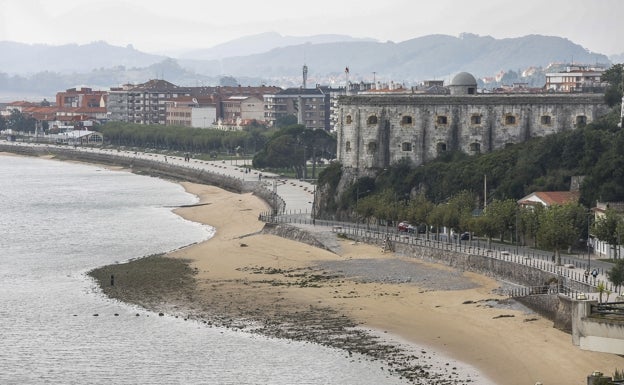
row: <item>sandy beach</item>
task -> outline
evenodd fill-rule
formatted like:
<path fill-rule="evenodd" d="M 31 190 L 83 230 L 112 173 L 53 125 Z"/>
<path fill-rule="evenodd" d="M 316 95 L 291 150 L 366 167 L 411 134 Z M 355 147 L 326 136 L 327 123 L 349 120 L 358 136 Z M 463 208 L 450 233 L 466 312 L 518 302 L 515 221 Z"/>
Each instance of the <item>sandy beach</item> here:
<path fill-rule="evenodd" d="M 155 311 L 181 315 L 215 325 L 233 327 L 275 336 L 309 341 L 342 348 L 349 352 L 360 353 L 394 362 L 393 372 L 410 379 L 431 377 L 430 383 L 490 383 L 516 385 L 586 384 L 586 376 L 596 370 L 609 374 L 624 367 L 624 357 L 581 350 L 572 344 L 571 336 L 552 327 L 552 322 L 536 314 L 519 310 L 493 291 L 500 285 L 496 280 L 475 274 L 458 272 L 447 267 L 392 253 L 383 253 L 379 248 L 336 237 L 334 252 L 263 233 L 264 223 L 258 220 L 258 214 L 267 209 L 266 203 L 251 194 L 234 194 L 211 186 L 182 183 L 186 190 L 198 196 L 201 204 L 175 210 L 184 218 L 216 227 L 216 234 L 210 240 L 175 251 L 165 257 L 178 267 L 165 266 L 161 274 L 152 274 L 153 283 L 132 279 L 127 264 L 108 266 L 99 272 L 104 292 L 113 297 L 137 303 Z M 437 369 L 425 360 L 436 352 L 476 368 L 481 374 L 466 381 L 466 373 L 452 362 Z M 399 352 L 381 339 L 371 337 L 376 333 L 400 340 L 414 347 L 416 352 Z M 109 287 L 106 280 L 113 272 L 118 278 L 114 287 Z M 124 277 L 136 284 L 124 286 Z"/>

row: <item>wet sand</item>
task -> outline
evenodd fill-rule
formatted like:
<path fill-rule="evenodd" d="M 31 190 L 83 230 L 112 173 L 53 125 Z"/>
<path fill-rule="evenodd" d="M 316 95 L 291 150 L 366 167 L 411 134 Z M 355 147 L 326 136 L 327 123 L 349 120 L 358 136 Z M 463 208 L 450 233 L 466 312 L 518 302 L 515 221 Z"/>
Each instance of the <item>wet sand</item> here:
<path fill-rule="evenodd" d="M 490 383 L 517 385 L 535 384 L 585 384 L 587 375 L 596 370 L 609 374 L 624 367 L 624 358 L 614 355 L 584 351 L 572 345 L 571 336 L 552 327 L 552 322 L 507 304 L 507 299 L 494 293 L 500 283 L 486 277 L 390 253 L 382 253 L 380 248 L 337 238 L 336 253 L 261 232 L 265 223 L 258 221 L 258 214 L 267 209 L 265 203 L 251 194 L 233 194 L 212 186 L 182 183 L 189 192 L 199 196 L 201 205 L 176 209 L 178 214 L 190 220 L 215 226 L 216 232 L 212 239 L 168 254 L 95 270 L 105 292 L 112 297 L 139 304 L 155 311 L 196 319 L 211 325 L 222 326 L 275 336 L 313 342 L 344 349 L 348 353 L 361 353 L 382 361 L 386 369 L 415 383 L 441 384 Z M 110 286 L 110 274 L 115 274 L 115 286 Z M 398 339 L 407 346 L 390 343 Z"/>

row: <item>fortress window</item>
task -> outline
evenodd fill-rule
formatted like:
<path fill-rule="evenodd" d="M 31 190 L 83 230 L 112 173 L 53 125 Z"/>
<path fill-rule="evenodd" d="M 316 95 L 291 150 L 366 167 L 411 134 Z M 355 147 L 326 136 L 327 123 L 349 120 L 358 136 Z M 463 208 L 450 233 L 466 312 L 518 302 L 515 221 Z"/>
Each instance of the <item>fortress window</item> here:
<path fill-rule="evenodd" d="M 481 124 L 481 115 L 472 115 L 471 118 L 471 124 L 473 125 L 477 125 Z"/>
<path fill-rule="evenodd" d="M 408 142 L 403 142 L 402 145 L 402 151 L 407 152 L 411 152 L 412 150 L 412 143 Z"/>
<path fill-rule="evenodd" d="M 587 123 L 587 117 L 583 115 L 580 115 L 576 117 L 576 125 L 579 126 L 585 126 Z"/>
<path fill-rule="evenodd" d="M 351 150 L 351 148 L 350 141 L 347 141 L 345 145 L 345 150 L 346 152 L 350 152 Z"/>
<path fill-rule="evenodd" d="M 505 118 L 505 124 L 508 125 L 512 125 L 516 124 L 516 117 L 513 115 L 506 115 Z"/>
<path fill-rule="evenodd" d="M 551 125 L 552 123 L 552 117 L 548 115 L 542 115 L 540 119 L 541 124 L 546 125 Z"/>
<path fill-rule="evenodd" d="M 442 125 L 446 125 L 448 121 L 448 120 L 447 116 L 437 116 L 437 124 Z"/>
<path fill-rule="evenodd" d="M 378 123 L 378 120 L 376 116 L 372 115 L 368 117 L 367 122 L 368 125 L 374 125 Z"/>
<path fill-rule="evenodd" d="M 372 141 L 373 142 L 369 142 L 367 147 L 368 153 L 375 153 L 377 149 L 377 145 L 376 142 Z"/>
<path fill-rule="evenodd" d="M 439 142 L 441 143 L 437 143 L 436 149 L 438 154 L 439 154 L 446 151 L 447 148 L 446 143 Z"/>
<path fill-rule="evenodd" d="M 480 151 L 480 143 L 471 143 L 470 146 L 470 151 L 474 153 L 479 153 Z"/>
<path fill-rule="evenodd" d="M 403 116 L 401 122 L 402 125 L 411 125 L 413 124 L 413 120 L 412 116 L 406 115 L 407 116 Z"/>
<path fill-rule="evenodd" d="M 352 123 L 352 119 L 351 115 L 347 115 L 346 118 L 346 124 L 350 124 Z"/>

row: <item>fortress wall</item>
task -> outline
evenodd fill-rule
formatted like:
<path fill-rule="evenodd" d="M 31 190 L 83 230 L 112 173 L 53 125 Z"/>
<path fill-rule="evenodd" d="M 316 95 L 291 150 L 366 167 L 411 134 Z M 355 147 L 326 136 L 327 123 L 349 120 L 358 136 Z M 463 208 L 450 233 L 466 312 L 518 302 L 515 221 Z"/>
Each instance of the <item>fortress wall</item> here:
<path fill-rule="evenodd" d="M 576 128 L 580 125 L 594 121 L 608 111 L 601 94 L 587 94 L 545 95 L 482 95 L 460 96 L 433 95 L 373 96 L 364 95 L 343 97 L 340 101 L 338 132 L 338 158 L 344 166 L 362 169 L 380 169 L 408 157 L 416 166 L 435 158 L 441 150 L 460 150 L 468 154 L 485 153 L 536 137 L 540 137 Z M 347 141 L 350 145 L 350 151 L 345 150 Z"/>

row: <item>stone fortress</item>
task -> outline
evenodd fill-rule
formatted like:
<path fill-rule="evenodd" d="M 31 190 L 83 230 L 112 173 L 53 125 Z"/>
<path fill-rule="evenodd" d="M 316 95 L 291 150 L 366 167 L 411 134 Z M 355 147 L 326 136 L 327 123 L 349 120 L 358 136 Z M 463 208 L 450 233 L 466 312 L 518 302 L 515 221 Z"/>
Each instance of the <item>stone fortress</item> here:
<path fill-rule="evenodd" d="M 470 154 L 485 153 L 527 140 L 577 128 L 595 120 L 608 111 L 602 94 L 585 93 L 581 94 L 542 93 L 536 94 L 486 94 L 477 92 L 477 82 L 473 75 L 463 72 L 456 75 L 448 86 L 449 94 L 443 95 L 410 92 L 406 90 L 399 92 L 372 92 L 340 96 L 336 127 L 337 137 L 337 157 L 347 173 L 357 176 L 372 174 L 404 158 L 409 159 L 413 165 L 420 165 L 433 159 L 443 152 L 458 150 Z"/>

